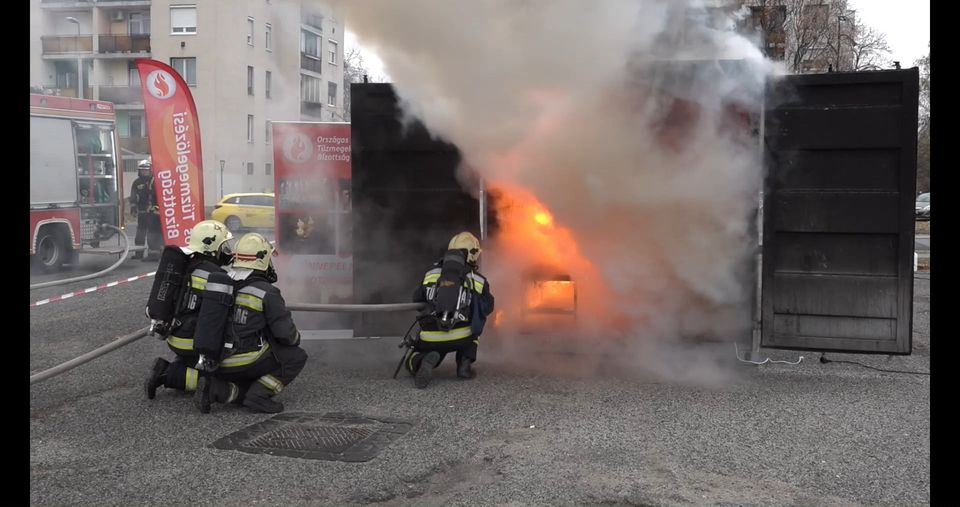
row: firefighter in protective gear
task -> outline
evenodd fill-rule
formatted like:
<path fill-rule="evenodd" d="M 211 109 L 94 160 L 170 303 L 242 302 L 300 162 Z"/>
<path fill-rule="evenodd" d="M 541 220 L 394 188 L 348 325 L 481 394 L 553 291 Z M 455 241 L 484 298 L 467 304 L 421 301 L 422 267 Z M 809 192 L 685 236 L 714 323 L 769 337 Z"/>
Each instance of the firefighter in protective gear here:
<path fill-rule="evenodd" d="M 164 245 L 160 228 L 160 217 L 155 188 L 155 182 L 152 172 L 152 163 L 149 158 L 138 162 L 138 177 L 133 182 L 130 195 L 131 213 L 137 217 L 137 229 L 134 241 L 136 246 L 143 246 L 146 239 L 147 255 L 141 249 L 135 253 L 133 258 L 148 261 L 157 260 L 160 251 Z"/>
<path fill-rule="evenodd" d="M 471 366 L 476 361 L 479 338 L 486 320 L 494 308 L 494 298 L 491 292 L 489 281 L 477 271 L 477 263 L 481 250 L 479 240 L 469 232 L 461 232 L 452 238 L 448 246 L 448 250 L 465 250 L 467 266 L 471 269 L 464 280 L 464 286 L 473 292 L 467 319 L 449 330 L 443 330 L 435 319 L 429 318 L 422 320 L 418 339 L 404 363 L 408 372 L 414 375 L 416 388 L 424 388 L 429 384 L 433 369 L 437 367 L 448 352 L 456 352 L 457 377 L 469 379 L 476 375 Z M 413 302 L 427 302 L 434 291 L 441 273 L 441 262 L 437 262 L 424 276 L 421 285 L 414 291 Z"/>
<path fill-rule="evenodd" d="M 308 354 L 299 346 L 300 334 L 278 288 L 271 284 L 278 279 L 271 263 L 276 250 L 261 234 L 250 233 L 243 236 L 236 243 L 233 261 L 227 272 L 234 281 L 234 308 L 226 327 L 225 341 L 231 341 L 233 354 L 221 360 L 217 369 L 208 376 L 201 377 L 194 400 L 201 413 L 208 413 L 213 403 L 238 403 L 258 412 L 277 413 L 283 411 L 283 405 L 272 398 L 293 382 L 305 365 Z"/>
<path fill-rule="evenodd" d="M 144 384 L 147 399 L 154 399 L 158 386 L 189 392 L 196 391 L 200 376 L 204 374 L 195 368 L 198 361 L 198 355 L 193 346 L 193 336 L 196 328 L 202 300 L 201 294 L 205 290 L 210 274 L 216 272 L 225 273 L 223 266 L 227 263 L 232 235 L 224 224 L 215 220 L 206 220 L 198 223 L 193 227 L 187 247 L 180 248 L 188 257 L 185 271 L 188 285 L 179 302 L 166 343 L 176 356 L 170 363 L 162 358 L 156 359 Z"/>

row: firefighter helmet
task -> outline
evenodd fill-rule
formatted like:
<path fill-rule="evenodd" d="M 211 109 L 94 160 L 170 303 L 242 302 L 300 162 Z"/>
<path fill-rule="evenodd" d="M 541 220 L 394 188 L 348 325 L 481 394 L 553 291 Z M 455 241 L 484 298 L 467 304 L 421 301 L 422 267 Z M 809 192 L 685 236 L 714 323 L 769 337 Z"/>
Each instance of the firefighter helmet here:
<path fill-rule="evenodd" d="M 467 261 L 472 264 L 475 264 L 481 252 L 479 240 L 471 233 L 466 231 L 458 234 L 451 239 L 448 246 L 448 249 L 466 249 L 468 254 Z"/>
<path fill-rule="evenodd" d="M 153 157 L 149 157 L 146 159 L 141 160 L 138 164 L 138 171 L 142 172 L 143 171 L 147 171 L 152 170 L 152 163 L 151 158 Z"/>
<path fill-rule="evenodd" d="M 234 260 L 232 266 L 240 268 L 248 268 L 256 270 L 267 271 L 271 263 L 271 257 L 276 254 L 274 247 L 261 235 L 257 233 L 248 233 L 241 237 L 237 242 L 235 248 Z"/>
<path fill-rule="evenodd" d="M 224 243 L 232 238 L 232 234 L 223 223 L 215 220 L 205 220 L 196 224 L 192 229 L 188 244 L 188 247 L 191 251 L 207 255 L 216 256 Z"/>

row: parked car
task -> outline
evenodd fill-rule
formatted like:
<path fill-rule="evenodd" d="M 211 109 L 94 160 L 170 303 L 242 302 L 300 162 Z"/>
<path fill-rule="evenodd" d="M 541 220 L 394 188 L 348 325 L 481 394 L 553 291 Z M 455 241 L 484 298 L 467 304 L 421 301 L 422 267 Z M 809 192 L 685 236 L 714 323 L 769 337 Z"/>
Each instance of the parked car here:
<path fill-rule="evenodd" d="M 930 192 L 921 194 L 916 198 L 915 207 L 915 216 L 917 220 L 930 220 Z"/>
<path fill-rule="evenodd" d="M 218 204 L 215 206 L 210 218 L 223 222 L 230 230 L 235 232 L 243 228 L 274 228 L 274 193 L 236 193 L 224 196 Z"/>

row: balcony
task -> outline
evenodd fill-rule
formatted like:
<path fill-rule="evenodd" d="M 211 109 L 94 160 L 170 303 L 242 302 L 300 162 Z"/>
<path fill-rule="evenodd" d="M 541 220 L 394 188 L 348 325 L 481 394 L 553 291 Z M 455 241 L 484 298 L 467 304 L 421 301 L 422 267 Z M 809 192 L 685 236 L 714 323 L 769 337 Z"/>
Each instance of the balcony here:
<path fill-rule="evenodd" d="M 68 54 L 81 52 L 93 52 L 92 44 L 93 40 L 92 35 L 65 35 L 61 36 L 41 36 L 43 55 L 55 55 Z"/>
<path fill-rule="evenodd" d="M 121 105 L 130 104 L 143 104 L 141 87 L 137 86 L 99 86 L 100 100 L 110 102 Z"/>
<path fill-rule="evenodd" d="M 300 114 L 319 118 L 321 115 L 323 107 L 322 104 L 304 101 L 301 101 L 300 106 Z"/>
<path fill-rule="evenodd" d="M 63 87 L 59 88 L 54 85 L 42 85 L 45 92 L 48 90 L 50 95 L 75 98 L 79 97 L 78 96 L 76 87 Z M 93 99 L 93 89 L 87 86 L 84 90 L 84 99 Z M 72 80 L 76 82 L 76 79 Z"/>
<path fill-rule="evenodd" d="M 98 41 L 99 45 L 98 52 L 102 54 L 107 53 L 136 53 L 141 54 L 146 53 L 150 53 L 150 34 L 144 34 L 130 35 L 125 34 L 121 35 L 98 35 Z"/>
<path fill-rule="evenodd" d="M 309 56 L 305 53 L 301 52 L 300 63 L 300 67 L 303 69 L 314 72 L 319 74 L 322 73 L 322 69 L 323 63 L 321 59 Z"/>
<path fill-rule="evenodd" d="M 47 8 L 54 10 L 82 10 L 91 9 L 95 3 L 91 0 L 41 0 L 40 7 Z"/>
<path fill-rule="evenodd" d="M 149 0 L 96 0 L 97 4 L 105 4 L 111 7 L 125 7 L 129 6 L 132 7 L 149 6 L 152 2 Z"/>
<path fill-rule="evenodd" d="M 146 154 L 150 153 L 149 138 L 147 137 L 128 137 L 120 139 L 120 147 L 126 153 Z"/>

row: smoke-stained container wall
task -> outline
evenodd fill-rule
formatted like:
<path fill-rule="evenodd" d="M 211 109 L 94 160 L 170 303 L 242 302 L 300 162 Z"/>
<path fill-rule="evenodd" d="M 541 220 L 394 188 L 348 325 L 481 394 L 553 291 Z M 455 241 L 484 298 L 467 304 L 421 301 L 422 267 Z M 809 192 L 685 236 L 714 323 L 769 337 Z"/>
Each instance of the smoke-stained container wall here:
<path fill-rule="evenodd" d="M 479 200 L 462 186 L 456 174 L 462 157 L 455 146 L 433 138 L 419 121 L 404 122 L 391 84 L 353 84 L 351 89 L 354 231 L 354 294 L 356 303 L 369 304 L 409 302 L 424 273 L 441 255 L 451 237 L 460 231 L 469 230 L 479 237 Z M 401 335 L 412 322 L 413 313 L 372 313 L 357 317 L 354 327 L 355 336 Z"/>

